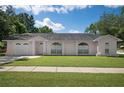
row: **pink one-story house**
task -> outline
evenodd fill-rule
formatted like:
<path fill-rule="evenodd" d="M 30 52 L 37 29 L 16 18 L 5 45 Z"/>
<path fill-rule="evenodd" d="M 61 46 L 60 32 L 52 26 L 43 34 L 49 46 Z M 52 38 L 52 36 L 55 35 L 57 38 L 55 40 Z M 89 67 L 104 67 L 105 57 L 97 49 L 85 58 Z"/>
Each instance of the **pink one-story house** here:
<path fill-rule="evenodd" d="M 7 50 L 6 55 L 14 56 L 25 55 L 91 55 L 116 56 L 117 46 L 117 42 L 122 40 L 119 40 L 121 39 L 115 37 L 111 35 L 106 35 L 102 36 L 98 35 L 83 33 L 25 33 L 27 34 L 15 35 L 7 37 L 5 40 L 2 40 L 7 42 Z"/>

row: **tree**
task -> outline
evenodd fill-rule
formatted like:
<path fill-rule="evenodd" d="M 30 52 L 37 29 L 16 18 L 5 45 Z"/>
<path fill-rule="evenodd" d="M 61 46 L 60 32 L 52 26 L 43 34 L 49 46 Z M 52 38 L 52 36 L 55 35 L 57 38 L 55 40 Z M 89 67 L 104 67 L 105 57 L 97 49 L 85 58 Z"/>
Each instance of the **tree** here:
<path fill-rule="evenodd" d="M 44 27 L 38 28 L 38 32 L 41 33 L 53 33 L 53 30 L 47 26 L 42 26 Z"/>
<path fill-rule="evenodd" d="M 121 15 L 124 15 L 124 5 L 121 9 L 121 13 L 120 11 Z"/>
<path fill-rule="evenodd" d="M 16 33 L 18 34 L 27 33 L 27 29 L 26 29 L 25 25 L 17 21 L 16 23 L 15 21 L 15 27 L 16 25 L 15 29 L 16 27 Z"/>
<path fill-rule="evenodd" d="M 97 25 L 95 24 L 91 24 L 90 26 L 86 28 L 85 32 L 90 33 L 92 33 L 96 35 L 97 33 Z"/>
<path fill-rule="evenodd" d="M 6 11 L 7 15 L 12 16 L 16 15 L 15 14 L 15 11 L 13 7 L 11 5 L 7 5 L 9 6 L 6 6 Z"/>
<path fill-rule="evenodd" d="M 46 26 L 38 28 L 34 27 L 35 21 L 33 15 L 30 15 L 26 13 L 22 13 L 16 14 L 14 9 L 13 7 L 9 5 L 10 6 L 0 6 L 0 27 L 1 25 L 0 32 L 0 41 L 5 37 L 9 35 L 15 34 L 30 33 L 38 33 L 36 32 L 41 33 L 53 33 L 52 29 Z"/>
<path fill-rule="evenodd" d="M 33 32 L 35 28 L 34 25 L 35 23 L 33 15 L 32 14 L 29 18 L 30 22 L 29 23 L 30 28 L 30 32 Z"/>
<path fill-rule="evenodd" d="M 26 13 L 21 13 L 17 15 L 17 18 L 20 20 L 18 21 L 25 25 L 26 28 L 28 32 L 34 32 L 34 26 L 35 22 L 33 16 Z"/>
<path fill-rule="evenodd" d="M 85 32 L 92 33 L 96 34 L 96 32 L 102 35 L 104 35 L 109 34 L 120 38 L 124 40 L 124 8 L 123 6 L 119 14 L 109 13 L 103 13 L 103 14 L 97 22 L 90 24 L 90 26 L 86 28 Z"/>
<path fill-rule="evenodd" d="M 34 27 L 33 33 L 39 33 L 39 28 Z"/>
<path fill-rule="evenodd" d="M 6 12 L 2 11 L 1 9 L 0 11 L 0 41 L 5 37 L 9 35 L 10 34 L 14 33 L 15 31 L 15 29 L 10 17 L 10 16 L 7 15 Z"/>
<path fill-rule="evenodd" d="M 115 36 L 118 31 L 118 22 L 117 17 L 118 19 L 117 15 L 115 15 L 112 13 L 105 13 L 99 18 L 101 19 L 97 22 L 97 26 L 100 33 L 101 34 L 105 35 L 106 34 L 110 34 Z"/>
<path fill-rule="evenodd" d="M 122 38 L 120 39 L 124 40 L 124 7 L 122 7 L 121 10 L 120 15 L 118 15 L 118 25 L 119 31 L 118 29 L 117 37 Z"/>
<path fill-rule="evenodd" d="M 116 14 L 112 13 L 103 13 L 103 14 L 100 18 L 96 23 L 96 26 L 98 30 L 99 34 L 104 35 L 109 34 L 119 38 L 123 40 L 123 42 L 119 43 L 119 45 L 123 45 L 124 47 L 124 5 L 121 9 L 120 13 Z M 95 24 L 93 23 L 88 27 L 86 28 L 86 32 L 93 32 L 93 30 L 94 26 L 91 27 L 92 24 Z M 91 29 L 92 27 L 92 31 Z"/>

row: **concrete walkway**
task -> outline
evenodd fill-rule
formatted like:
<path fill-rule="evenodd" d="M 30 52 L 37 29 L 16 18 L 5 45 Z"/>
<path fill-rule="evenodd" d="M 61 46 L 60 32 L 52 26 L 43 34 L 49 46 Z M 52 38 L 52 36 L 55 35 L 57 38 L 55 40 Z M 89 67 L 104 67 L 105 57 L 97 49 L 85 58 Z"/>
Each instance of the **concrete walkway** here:
<path fill-rule="evenodd" d="M 48 67 L 34 66 L 1 66 L 0 68 L 0 72 L 69 72 L 84 73 L 124 73 L 124 68 L 104 68 L 90 67 Z"/>
<path fill-rule="evenodd" d="M 17 59 L 18 59 L 18 57 L 12 56 L 2 56 L 4 57 L 0 57 L 0 64 L 3 64 L 11 62 Z"/>
<path fill-rule="evenodd" d="M 29 59 L 41 57 L 42 56 L 2 56 L 4 57 L 0 57 L 0 64 L 3 64 L 11 62 L 18 59 L 29 58 Z"/>
<path fill-rule="evenodd" d="M 119 51 L 118 49 L 117 54 L 124 54 L 124 51 L 120 50 Z"/>

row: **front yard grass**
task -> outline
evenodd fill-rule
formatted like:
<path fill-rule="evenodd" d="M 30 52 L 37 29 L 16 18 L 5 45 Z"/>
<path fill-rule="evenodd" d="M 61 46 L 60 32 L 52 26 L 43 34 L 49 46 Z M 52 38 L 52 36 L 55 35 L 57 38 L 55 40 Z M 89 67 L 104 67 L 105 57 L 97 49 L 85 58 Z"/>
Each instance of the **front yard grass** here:
<path fill-rule="evenodd" d="M 0 87 L 31 87 L 124 87 L 124 74 L 96 74 L 80 73 L 42 73 L 26 72 L 0 72 Z"/>
<path fill-rule="evenodd" d="M 100 56 L 102 57 L 98 56 L 40 56 L 42 57 L 31 59 L 21 60 L 17 60 L 11 63 L 7 64 L 4 65 L 11 66 L 55 66 L 59 67 L 57 66 L 68 67 L 124 67 L 124 56 L 116 57 L 104 57 Z"/>

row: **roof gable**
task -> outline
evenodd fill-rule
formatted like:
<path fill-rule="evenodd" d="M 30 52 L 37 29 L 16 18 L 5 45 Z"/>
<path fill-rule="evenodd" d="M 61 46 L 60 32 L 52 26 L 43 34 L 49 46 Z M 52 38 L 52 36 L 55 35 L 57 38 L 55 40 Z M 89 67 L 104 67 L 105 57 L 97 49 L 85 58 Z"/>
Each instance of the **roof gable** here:
<path fill-rule="evenodd" d="M 105 38 L 109 38 L 107 37 L 115 39 L 117 41 L 122 41 L 122 40 L 118 38 L 111 35 L 103 35 L 105 36 L 101 36 L 92 41 L 98 41 Z"/>

